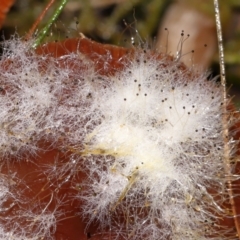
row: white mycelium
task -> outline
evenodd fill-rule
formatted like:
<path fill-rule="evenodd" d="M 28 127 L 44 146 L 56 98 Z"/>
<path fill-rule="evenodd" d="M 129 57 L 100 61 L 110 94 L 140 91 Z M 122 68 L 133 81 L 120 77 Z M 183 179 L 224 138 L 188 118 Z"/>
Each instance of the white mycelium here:
<path fill-rule="evenodd" d="M 127 225 L 126 229 L 129 239 L 204 239 L 204 227 L 220 209 L 207 190 L 213 187 L 218 191 L 222 191 L 223 177 L 222 165 L 223 161 L 223 155 L 221 95 L 221 88 L 215 82 L 206 80 L 206 75 L 190 76 L 188 71 L 179 69 L 177 62 L 157 59 L 150 57 L 139 51 L 134 59 L 129 61 L 124 71 L 117 73 L 108 83 L 107 87 L 99 88 L 97 93 L 98 97 L 92 100 L 93 112 L 91 119 L 95 119 L 95 112 L 99 112 L 100 122 L 90 133 L 86 134 L 85 142 L 88 155 L 85 163 L 90 173 L 88 189 L 83 197 L 87 202 L 82 211 L 90 215 L 92 219 L 96 218 L 103 224 L 114 222 L 118 214 L 121 216 L 119 221 L 124 220 Z M 103 156 L 100 160 L 99 155 Z"/>
<path fill-rule="evenodd" d="M 60 147 L 72 153 L 72 157 L 88 174 L 87 180 L 80 184 L 85 186 L 86 191 L 75 196 L 84 200 L 85 204 L 81 208 L 82 214 L 91 222 L 97 219 L 103 228 L 111 228 L 113 238 L 154 240 L 177 239 L 213 239 L 210 234 L 215 231 L 211 226 L 216 222 L 216 214 L 225 215 L 221 205 L 223 198 L 214 196 L 225 192 L 224 186 L 222 120 L 221 88 L 216 82 L 207 80 L 206 74 L 193 74 L 179 63 L 166 57 L 160 58 L 151 53 L 136 49 L 135 55 L 126 57 L 124 68 L 109 76 L 100 75 L 92 62 L 79 54 L 70 54 L 60 60 L 65 62 L 64 68 L 58 66 L 56 58 L 44 64 L 44 57 L 35 55 L 29 48 L 28 44 L 12 39 L 7 45 L 0 64 L 0 81 L 2 92 L 0 96 L 0 146 L 2 159 L 14 156 L 20 159 L 23 154 L 35 154 L 40 139 L 53 143 L 49 148 Z M 79 73 L 70 68 L 76 60 L 79 65 L 79 57 L 84 66 Z M 6 61 L 13 60 L 14 64 L 6 65 Z M 214 194 L 209 194 L 210 189 L 214 189 Z M 51 220 L 50 228 L 56 222 Z M 1 233 L 3 237 L 11 233 Z M 50 234 L 39 230 L 42 234 Z M 1 232 L 6 230 L 1 226 Z M 17 235 L 25 236 L 22 232 Z M 57 169 L 53 174 L 58 174 Z"/>

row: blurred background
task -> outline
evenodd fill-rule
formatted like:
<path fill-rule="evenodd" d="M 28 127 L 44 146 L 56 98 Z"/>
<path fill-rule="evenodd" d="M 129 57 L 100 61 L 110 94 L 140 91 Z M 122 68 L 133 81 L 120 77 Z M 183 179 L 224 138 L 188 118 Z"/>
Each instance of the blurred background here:
<path fill-rule="evenodd" d="M 129 47 L 133 45 L 139 46 L 146 45 L 153 50 L 164 52 L 175 56 L 179 55 L 180 60 L 190 67 L 195 71 L 210 71 L 214 77 L 219 74 L 218 57 L 218 51 L 215 24 L 213 0 L 180 0 L 176 1 L 166 0 L 69 0 L 58 20 L 54 25 L 45 40 L 46 42 L 58 40 L 59 41 L 67 37 L 77 37 L 82 33 L 95 41 Z M 225 57 L 227 72 L 227 78 L 229 89 L 229 94 L 234 97 L 235 104 L 240 107 L 240 0 L 219 0 L 224 37 Z M 5 39 L 9 39 L 11 35 L 17 32 L 20 36 L 24 36 L 47 4 L 50 0 L 16 0 L 7 15 L 1 29 L 1 42 Z M 60 1 L 56 0 L 56 3 L 51 7 L 39 26 L 39 30 L 44 26 L 58 5 Z"/>

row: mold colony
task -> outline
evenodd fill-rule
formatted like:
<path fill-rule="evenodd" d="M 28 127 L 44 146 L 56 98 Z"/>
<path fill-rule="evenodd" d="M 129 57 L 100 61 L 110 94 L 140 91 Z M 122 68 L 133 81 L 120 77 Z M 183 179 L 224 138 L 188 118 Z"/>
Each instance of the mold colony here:
<path fill-rule="evenodd" d="M 51 43 L 39 48 L 35 52 L 30 49 L 31 43 L 13 39 L 5 43 L 5 50 L 0 63 L 1 105 L 1 121 L 0 136 L 2 187 L 1 206 L 1 230 L 0 235 L 2 239 L 148 239 L 227 239 L 235 239 L 235 229 L 225 227 L 234 222 L 228 204 L 228 198 L 223 161 L 223 145 L 222 120 L 223 114 L 220 85 L 213 80 L 208 82 L 206 74 L 193 73 L 172 57 L 137 48 L 127 49 L 95 43 L 85 38 L 69 39 L 61 43 Z M 232 118 L 236 116 L 229 111 L 229 127 L 232 127 Z M 232 139 L 229 143 L 234 155 L 235 143 Z"/>

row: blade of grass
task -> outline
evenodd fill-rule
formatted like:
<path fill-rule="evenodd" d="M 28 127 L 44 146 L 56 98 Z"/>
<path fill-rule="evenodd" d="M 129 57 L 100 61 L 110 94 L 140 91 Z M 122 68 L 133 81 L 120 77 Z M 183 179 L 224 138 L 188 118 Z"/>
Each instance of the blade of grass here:
<path fill-rule="evenodd" d="M 27 40 L 28 40 L 33 36 L 34 32 L 41 21 L 46 14 L 48 10 L 52 5 L 55 1 L 56 0 L 50 0 L 50 1 L 43 11 L 34 23 L 31 28 L 28 32 L 25 38 Z"/>
<path fill-rule="evenodd" d="M 234 221 L 237 232 L 238 237 L 240 237 L 240 228 L 239 217 L 238 219 L 235 203 L 231 177 L 232 173 L 231 174 L 230 154 L 229 139 L 228 118 L 229 116 L 227 110 L 227 104 L 228 106 L 227 97 L 226 82 L 225 65 L 224 54 L 223 41 L 221 23 L 220 15 L 219 6 L 218 0 L 214 0 L 215 17 L 216 21 L 216 25 L 218 42 L 219 56 L 220 66 L 221 84 L 223 89 L 222 93 L 223 105 L 223 127 L 224 149 L 224 166 L 227 179 L 227 183 L 228 187 L 227 189 L 229 196 L 229 201 L 232 208 Z"/>
<path fill-rule="evenodd" d="M 56 20 L 62 11 L 64 7 L 68 1 L 69 0 L 61 0 L 61 1 L 59 5 L 55 11 L 53 15 L 49 20 L 46 25 L 39 33 L 37 37 L 32 46 L 34 48 L 35 48 L 40 45 L 44 38 L 48 32 L 52 25 Z M 45 9 L 43 13 L 45 16 Z M 55 0 L 51 0 L 51 2 Z M 48 6 L 47 7 L 48 9 Z"/>

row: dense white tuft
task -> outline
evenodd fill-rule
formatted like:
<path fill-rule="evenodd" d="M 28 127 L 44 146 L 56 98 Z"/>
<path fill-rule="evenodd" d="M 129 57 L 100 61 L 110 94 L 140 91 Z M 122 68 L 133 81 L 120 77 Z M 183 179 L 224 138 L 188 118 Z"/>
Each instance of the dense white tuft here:
<path fill-rule="evenodd" d="M 126 232 L 130 239 L 207 239 L 207 235 L 212 233 L 211 229 L 204 235 L 208 223 L 216 213 L 222 214 L 223 210 L 208 192 L 213 186 L 217 191 L 222 192 L 224 183 L 223 174 L 223 155 L 221 89 L 218 84 L 213 81 L 207 81 L 207 74 L 193 76 L 186 70 L 180 69 L 179 63 L 165 59 L 159 60 L 140 51 L 133 60 L 129 61 L 125 70 L 112 77 L 107 86 L 98 89 L 99 97 L 92 100 L 93 112 L 91 118 L 95 120 L 95 112 L 100 112 L 101 122 L 85 138 L 86 151 L 89 155 L 85 163 L 90 171 L 88 187 L 83 198 L 87 201 L 83 211 L 92 219 L 97 218 L 103 226 L 121 216 L 119 222 L 123 219 L 127 222 Z M 98 154 L 105 156 L 99 160 Z"/>

